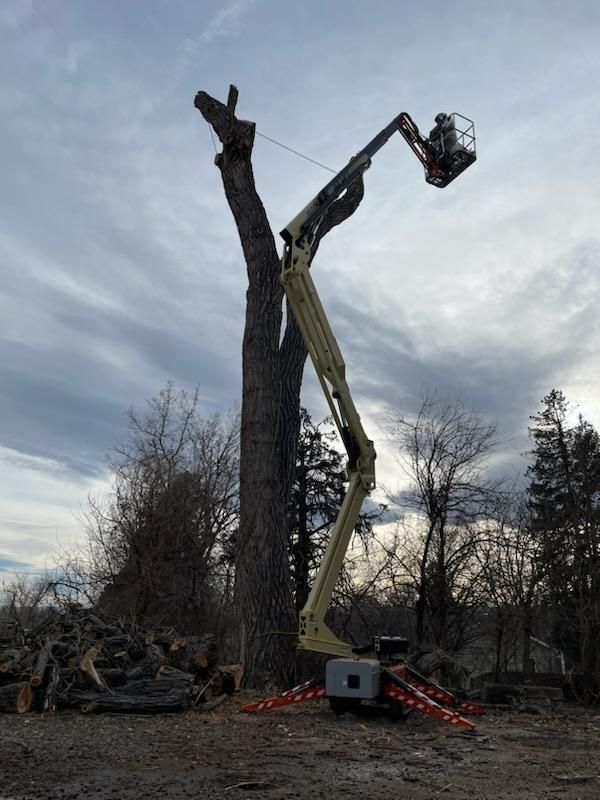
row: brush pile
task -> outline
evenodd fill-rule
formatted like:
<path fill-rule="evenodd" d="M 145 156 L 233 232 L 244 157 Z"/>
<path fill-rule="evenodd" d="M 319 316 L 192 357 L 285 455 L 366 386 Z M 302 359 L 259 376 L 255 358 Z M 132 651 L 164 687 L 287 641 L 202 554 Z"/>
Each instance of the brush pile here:
<path fill-rule="evenodd" d="M 64 708 L 78 708 L 85 713 L 100 711 L 142 713 L 160 713 L 180 711 L 191 706 L 199 709 L 215 704 L 215 698 L 235 691 L 239 678 L 239 667 L 217 667 L 215 639 L 210 635 L 185 637 L 173 630 L 147 631 L 129 623 L 109 621 L 89 610 L 79 608 L 66 613 L 52 612 L 34 629 L 24 632 L 13 625 L 0 640 L 0 711 L 23 713 L 30 711 L 52 711 Z"/>

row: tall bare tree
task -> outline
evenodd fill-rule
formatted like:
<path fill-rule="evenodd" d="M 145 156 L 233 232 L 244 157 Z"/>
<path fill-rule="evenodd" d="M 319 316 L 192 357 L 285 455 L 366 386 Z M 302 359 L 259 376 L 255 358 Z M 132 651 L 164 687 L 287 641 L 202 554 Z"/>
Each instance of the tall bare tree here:
<path fill-rule="evenodd" d="M 462 643 L 451 641 L 451 623 L 459 623 L 454 614 L 459 604 L 466 605 L 472 595 L 472 570 L 477 539 L 484 534 L 484 529 L 479 523 L 498 484 L 486 478 L 485 469 L 490 455 L 497 442 L 496 427 L 483 421 L 477 413 L 466 408 L 460 400 L 448 401 L 427 394 L 414 420 L 398 414 L 391 417 L 390 430 L 398 446 L 400 461 L 409 480 L 409 487 L 401 496 L 400 501 L 404 507 L 416 513 L 420 522 L 415 536 L 409 537 L 406 544 L 410 563 L 404 564 L 411 572 L 416 566 L 416 627 L 417 645 L 421 646 L 427 634 L 436 646 L 446 649 Z"/>
<path fill-rule="evenodd" d="M 284 683 L 292 676 L 293 654 L 289 635 L 296 627 L 289 572 L 286 509 L 294 474 L 296 444 L 299 430 L 300 389 L 306 353 L 300 332 L 290 312 L 282 337 L 283 311 L 283 292 L 280 282 L 280 260 L 264 206 L 256 190 L 251 160 L 255 133 L 255 123 L 235 117 L 238 90 L 231 85 L 226 105 L 200 90 L 195 97 L 195 106 L 214 130 L 224 147 L 214 160 L 221 173 L 225 195 L 236 224 L 246 265 L 248 280 L 246 315 L 242 349 L 242 399 L 240 467 L 240 529 L 236 557 L 236 598 L 242 624 L 242 651 L 245 685 L 258 685 L 268 680 Z M 331 208 L 319 231 L 321 237 L 352 214 L 362 199 L 363 189 L 362 178 L 358 178 Z"/>

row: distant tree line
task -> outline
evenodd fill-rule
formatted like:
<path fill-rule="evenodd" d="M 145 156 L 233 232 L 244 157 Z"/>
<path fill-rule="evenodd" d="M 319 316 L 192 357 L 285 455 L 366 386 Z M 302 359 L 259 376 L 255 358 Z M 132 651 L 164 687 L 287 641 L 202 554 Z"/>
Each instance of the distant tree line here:
<path fill-rule="evenodd" d="M 459 401 L 448 401 L 428 394 L 414 418 L 392 413 L 388 421 L 389 436 L 398 456 L 403 489 L 388 493 L 386 504 L 366 504 L 332 602 L 329 623 L 342 636 L 361 644 L 377 633 L 409 633 L 414 653 L 458 654 L 486 631 L 492 634 L 495 668 L 499 676 L 515 658 L 528 676 L 535 667 L 531 654 L 532 637 L 540 637 L 563 652 L 568 668 L 582 673 L 583 699 L 594 703 L 600 696 L 600 437 L 591 424 L 573 412 L 561 391 L 554 390 L 546 396 L 530 424 L 531 455 L 525 483 L 489 477 L 500 440 L 495 427 Z M 85 520 L 86 550 L 66 556 L 54 575 L 34 583 L 21 580 L 4 589 L 4 616 L 14 619 L 41 612 L 50 592 L 54 602 L 90 602 L 115 615 L 128 615 L 149 625 L 169 624 L 189 632 L 216 632 L 225 655 L 236 656 L 240 635 L 233 590 L 239 530 L 239 418 L 237 413 L 201 417 L 197 393 L 176 392 L 170 384 L 149 402 L 145 414 L 130 411 L 128 440 L 108 460 L 113 485 L 109 497 L 89 499 Z M 304 606 L 345 490 L 345 462 L 329 419 L 316 424 L 303 408 L 291 494 L 287 509 L 288 565 L 282 577 L 298 611 Z M 293 629 L 275 632 L 284 641 L 293 639 Z"/>

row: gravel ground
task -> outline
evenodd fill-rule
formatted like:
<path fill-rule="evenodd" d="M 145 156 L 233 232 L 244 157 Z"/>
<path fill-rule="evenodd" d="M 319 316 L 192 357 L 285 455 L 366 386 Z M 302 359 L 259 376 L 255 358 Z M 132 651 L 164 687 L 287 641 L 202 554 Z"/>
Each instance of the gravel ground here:
<path fill-rule="evenodd" d="M 508 712 L 486 714 L 472 737 L 415 714 L 402 723 L 379 717 L 334 716 L 325 701 L 258 714 L 239 713 L 239 705 L 249 699 L 238 695 L 211 712 L 157 716 L 89 715 L 67 712 L 51 715 L 0 716 L 0 800 L 128 800 L 159 797 L 168 800 L 233 800 L 324 799 L 413 800 L 532 800 L 536 798 L 598 800 L 600 794 L 600 713 L 566 706 L 537 715 Z"/>

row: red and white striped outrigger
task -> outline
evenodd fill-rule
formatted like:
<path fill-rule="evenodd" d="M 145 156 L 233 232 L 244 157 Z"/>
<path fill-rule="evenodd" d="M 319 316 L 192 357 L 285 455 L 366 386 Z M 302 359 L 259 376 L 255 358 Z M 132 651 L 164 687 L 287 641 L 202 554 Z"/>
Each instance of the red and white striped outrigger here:
<path fill-rule="evenodd" d="M 414 710 L 451 725 L 471 730 L 476 727 L 474 723 L 464 718 L 459 712 L 477 715 L 484 714 L 483 709 L 475 704 L 459 699 L 452 693 L 421 675 L 405 663 L 382 669 L 382 699 L 398 702 L 407 710 Z M 242 706 L 241 710 L 248 712 L 262 711 L 319 699 L 326 696 L 325 681 L 321 678 L 307 681 L 286 691 L 282 695 L 262 699 L 256 702 Z"/>

